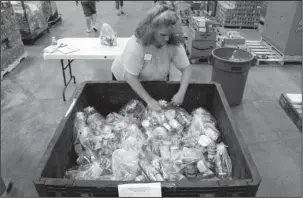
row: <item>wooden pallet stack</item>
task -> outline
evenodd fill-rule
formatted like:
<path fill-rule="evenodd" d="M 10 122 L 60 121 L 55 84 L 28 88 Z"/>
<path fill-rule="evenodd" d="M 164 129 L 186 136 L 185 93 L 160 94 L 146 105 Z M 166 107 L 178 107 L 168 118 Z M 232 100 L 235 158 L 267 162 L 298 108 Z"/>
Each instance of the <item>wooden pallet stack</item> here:
<path fill-rule="evenodd" d="M 5 73 L 9 72 L 13 69 L 19 64 L 20 60 L 26 57 L 27 55 L 26 50 L 25 52 L 23 41 L 22 43 L 21 37 L 16 20 L 12 6 L 10 2 L 1 2 L 1 80 Z"/>
<path fill-rule="evenodd" d="M 14 10 L 18 26 L 20 30 L 21 35 L 24 42 L 26 44 L 28 43 L 33 44 L 35 40 L 45 33 L 48 29 L 48 24 L 45 18 L 43 13 L 41 1 L 12 1 L 12 5 Z"/>
<path fill-rule="evenodd" d="M 218 1 L 217 6 L 217 10 L 216 16 L 219 21 L 222 25 L 223 26 L 229 28 L 229 27 L 246 28 L 252 28 L 257 29 L 259 24 L 261 7 L 261 1 Z"/>

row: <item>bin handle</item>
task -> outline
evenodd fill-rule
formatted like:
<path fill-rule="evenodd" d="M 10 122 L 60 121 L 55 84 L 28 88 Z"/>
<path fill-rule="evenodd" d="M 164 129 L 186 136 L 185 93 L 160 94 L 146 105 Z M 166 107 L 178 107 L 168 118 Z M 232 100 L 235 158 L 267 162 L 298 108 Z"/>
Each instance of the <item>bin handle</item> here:
<path fill-rule="evenodd" d="M 196 46 L 193 46 L 191 47 L 197 50 L 208 50 L 213 48 L 213 46 L 211 46 L 208 48 L 203 49 L 195 47 Z"/>

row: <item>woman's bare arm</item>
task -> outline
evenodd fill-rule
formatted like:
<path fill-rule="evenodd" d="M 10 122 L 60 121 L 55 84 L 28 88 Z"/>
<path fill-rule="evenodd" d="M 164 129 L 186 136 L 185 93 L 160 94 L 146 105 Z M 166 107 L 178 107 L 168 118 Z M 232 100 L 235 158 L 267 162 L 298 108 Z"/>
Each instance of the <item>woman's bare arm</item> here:
<path fill-rule="evenodd" d="M 180 93 L 184 97 L 186 93 L 190 80 L 192 71 L 192 67 L 193 66 L 189 65 L 188 66 L 184 68 L 186 69 L 181 70 L 182 74 L 180 85 L 180 87 L 178 91 L 178 93 Z"/>
<path fill-rule="evenodd" d="M 141 83 L 137 77 L 137 76 L 131 74 L 127 72 L 126 71 L 125 78 L 126 81 L 131 87 L 148 105 L 149 106 L 153 109 L 156 110 L 160 110 L 161 108 L 158 102 L 152 98 L 144 88 Z"/>

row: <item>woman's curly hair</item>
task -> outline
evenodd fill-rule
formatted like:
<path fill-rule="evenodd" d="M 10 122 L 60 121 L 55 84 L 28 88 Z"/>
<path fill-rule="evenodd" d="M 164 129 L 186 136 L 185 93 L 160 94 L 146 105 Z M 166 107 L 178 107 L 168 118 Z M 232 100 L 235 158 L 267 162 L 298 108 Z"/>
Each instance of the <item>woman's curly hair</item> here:
<path fill-rule="evenodd" d="M 145 16 L 142 21 L 140 21 L 135 31 L 135 36 L 139 39 L 141 40 L 143 45 L 149 45 L 153 43 L 154 39 L 155 30 L 164 25 L 165 26 L 174 28 L 174 32 L 170 37 L 168 41 L 168 44 L 174 45 L 178 45 L 182 40 L 179 23 L 179 17 L 176 11 L 176 7 L 175 4 L 169 1 L 160 1 L 153 7 L 149 10 Z"/>

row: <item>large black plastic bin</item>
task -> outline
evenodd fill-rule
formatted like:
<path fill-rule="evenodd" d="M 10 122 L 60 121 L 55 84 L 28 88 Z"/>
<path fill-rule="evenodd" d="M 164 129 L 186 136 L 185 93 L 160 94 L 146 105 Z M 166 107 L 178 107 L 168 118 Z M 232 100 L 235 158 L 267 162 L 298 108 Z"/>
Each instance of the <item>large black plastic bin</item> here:
<path fill-rule="evenodd" d="M 75 163 L 75 159 L 73 147 L 73 121 L 75 117 L 75 112 L 81 110 L 89 105 L 94 107 L 104 116 L 111 112 L 118 111 L 125 104 L 132 99 L 140 99 L 126 82 L 86 82 L 80 86 L 74 94 L 70 109 L 60 123 L 37 169 L 37 177 L 34 183 L 37 190 L 40 196 L 63 196 L 74 197 L 78 196 L 111 197 L 118 197 L 118 184 L 127 183 L 129 182 L 107 181 L 93 181 L 71 180 L 63 179 L 64 172 L 71 164 Z M 199 182 L 162 182 L 162 197 L 182 197 L 217 196 L 227 196 L 231 197 L 238 196 L 255 196 L 260 183 L 260 178 L 257 170 L 241 134 L 236 128 L 232 120 L 231 111 L 221 88 L 219 84 L 215 83 L 209 84 L 190 84 L 185 99 L 183 107 L 190 112 L 195 108 L 202 106 L 209 110 L 218 121 L 218 126 L 222 134 L 222 138 L 225 144 L 227 144 L 233 165 L 233 176 L 234 180 L 230 180 Z M 170 100 L 179 88 L 179 84 L 172 82 L 144 82 L 143 85 L 150 94 L 156 99 L 163 99 Z"/>

